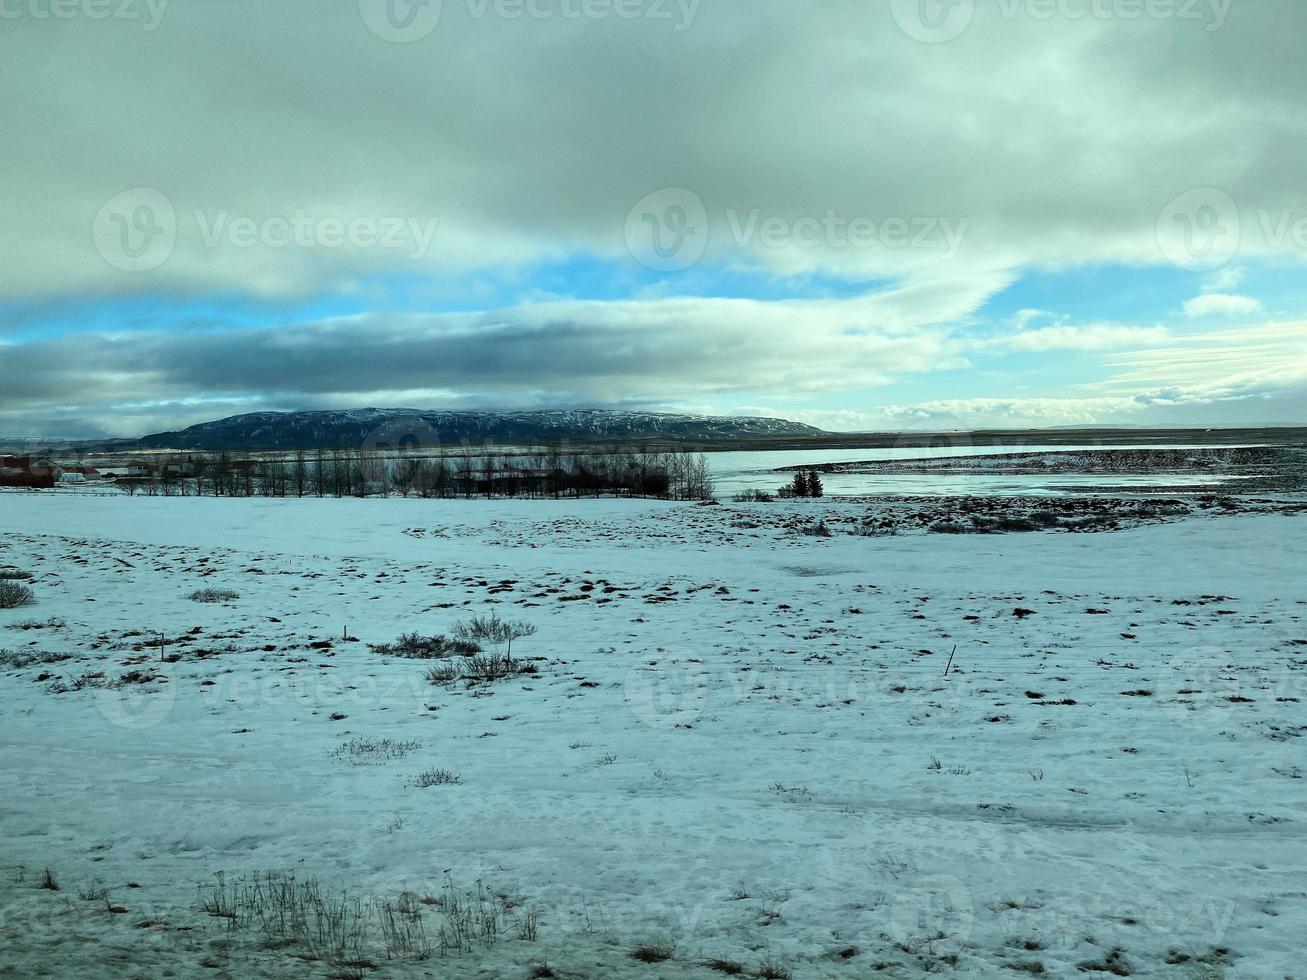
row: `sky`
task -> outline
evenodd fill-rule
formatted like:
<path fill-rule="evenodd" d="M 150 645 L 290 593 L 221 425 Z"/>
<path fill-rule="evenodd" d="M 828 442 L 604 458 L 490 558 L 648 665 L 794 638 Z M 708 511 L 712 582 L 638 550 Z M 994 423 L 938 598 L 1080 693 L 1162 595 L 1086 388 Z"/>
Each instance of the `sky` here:
<path fill-rule="evenodd" d="M 1307 424 L 1307 58 L 1307 5 L 1297 0 L 286 0 L 0 0 L 0 437 L 137 436 L 249 411 L 365 407 L 518 409 L 588 407 L 783 417 L 842 432 L 1083 425 L 1192 426 Z"/>

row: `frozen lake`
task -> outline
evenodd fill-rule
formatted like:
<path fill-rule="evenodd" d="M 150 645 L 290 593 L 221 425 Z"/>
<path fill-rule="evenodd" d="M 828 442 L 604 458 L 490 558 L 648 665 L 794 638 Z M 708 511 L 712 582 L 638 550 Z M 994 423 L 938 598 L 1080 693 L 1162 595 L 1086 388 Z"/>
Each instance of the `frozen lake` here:
<path fill-rule="evenodd" d="M 951 496 L 980 495 L 1056 495 L 1089 486 L 1128 487 L 1145 494 L 1161 487 L 1188 486 L 1217 486 L 1231 477 L 1215 474 L 1070 474 L 1066 473 L 978 475 L 944 472 L 936 473 L 830 473 L 822 476 L 827 496 L 898 495 Z M 983 455 L 1155 449 L 1197 449 L 1210 447 L 1187 445 L 1018 445 L 976 446 L 960 441 L 953 446 L 865 449 L 830 449 L 751 452 L 721 452 L 708 454 L 718 496 L 726 497 L 751 488 L 773 491 L 789 482 L 790 474 L 772 472 L 781 467 L 878 460 L 889 461 Z"/>

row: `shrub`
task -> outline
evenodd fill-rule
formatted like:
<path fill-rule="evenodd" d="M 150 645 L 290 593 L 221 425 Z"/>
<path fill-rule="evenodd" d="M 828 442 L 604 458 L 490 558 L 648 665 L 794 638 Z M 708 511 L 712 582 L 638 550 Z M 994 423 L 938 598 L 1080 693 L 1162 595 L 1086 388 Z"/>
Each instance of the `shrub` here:
<path fill-rule="evenodd" d="M 462 675 L 461 669 L 450 662 L 433 667 L 427 671 L 426 676 L 428 683 L 437 686 L 449 684 L 458 680 Z"/>
<path fill-rule="evenodd" d="M 35 665 L 47 665 L 64 661 L 70 659 L 70 655 L 62 653 L 0 649 L 0 668 L 9 669 L 22 669 Z"/>
<path fill-rule="evenodd" d="M 524 675 L 537 673 L 535 665 L 517 660 L 507 655 L 501 657 L 493 654 L 472 656 L 465 660 L 464 678 L 470 681 L 496 681 Z"/>
<path fill-rule="evenodd" d="M 0 580 L 0 608 L 7 609 L 20 607 L 36 603 L 34 593 L 27 587 L 8 580 Z"/>
<path fill-rule="evenodd" d="M 101 671 L 84 673 L 71 682 L 71 690 L 78 691 L 88 688 L 98 689 L 109 687 L 109 681 L 107 675 Z"/>
<path fill-rule="evenodd" d="M 832 533 L 827 525 L 823 521 L 819 521 L 816 525 L 810 525 L 800 528 L 801 533 L 807 536 L 822 537 L 830 538 Z"/>
<path fill-rule="evenodd" d="M 747 489 L 734 495 L 733 501 L 739 503 L 764 503 L 771 502 L 775 499 L 773 494 L 761 489 Z"/>
<path fill-rule="evenodd" d="M 190 600 L 201 603 L 217 603 L 235 600 L 240 598 L 239 593 L 231 590 L 223 589 L 207 588 L 192 592 L 188 597 Z"/>
<path fill-rule="evenodd" d="M 855 527 L 852 533 L 859 536 L 869 537 L 896 536 L 898 532 L 896 526 L 886 520 L 879 522 L 870 517 L 864 517 L 860 524 Z"/>
<path fill-rule="evenodd" d="M 480 652 L 481 648 L 475 641 L 460 639 L 451 639 L 441 635 L 425 636 L 415 633 L 402 634 L 394 643 L 370 645 L 370 649 L 378 654 L 406 659 L 435 659 L 456 656 L 470 656 Z"/>
<path fill-rule="evenodd" d="M 490 653 L 472 656 L 433 667 L 426 672 L 426 679 L 430 684 L 438 686 L 450 684 L 464 679 L 470 685 L 482 682 L 491 682 L 538 673 L 535 664 L 522 661 L 509 656 Z"/>
<path fill-rule="evenodd" d="M 21 581 L 31 580 L 33 577 L 32 573 L 14 568 L 2 568 L 0 571 L 0 580 Z"/>
<path fill-rule="evenodd" d="M 513 640 L 530 636 L 536 632 L 536 628 L 530 624 L 502 619 L 498 614 L 492 614 L 477 616 L 456 626 L 453 632 L 454 639 L 461 642 L 477 644 L 487 644 L 494 647 L 506 646 L 509 656 Z"/>

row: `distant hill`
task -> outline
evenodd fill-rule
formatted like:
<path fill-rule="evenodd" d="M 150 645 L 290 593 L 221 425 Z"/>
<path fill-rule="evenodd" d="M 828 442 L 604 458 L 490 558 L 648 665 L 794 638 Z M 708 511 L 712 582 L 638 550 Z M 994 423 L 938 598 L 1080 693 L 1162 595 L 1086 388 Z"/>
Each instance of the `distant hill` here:
<path fill-rule="evenodd" d="M 644 439 L 695 442 L 748 438 L 821 436 L 825 433 L 813 427 L 780 419 L 686 415 L 600 410 L 550 410 L 519 412 L 461 412 L 400 409 L 361 409 L 357 410 L 249 414 L 198 424 L 179 431 L 160 433 L 114 445 L 118 449 L 165 449 L 215 451 L 247 451 L 413 445 L 422 447 L 470 444 L 539 444 L 559 441 L 595 443 Z"/>

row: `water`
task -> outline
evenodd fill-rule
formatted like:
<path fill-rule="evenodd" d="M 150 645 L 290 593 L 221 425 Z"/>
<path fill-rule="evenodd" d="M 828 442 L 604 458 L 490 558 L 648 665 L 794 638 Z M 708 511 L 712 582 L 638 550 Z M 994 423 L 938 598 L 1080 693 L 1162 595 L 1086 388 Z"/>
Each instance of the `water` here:
<path fill-rule="evenodd" d="M 890 495 L 951 496 L 981 495 L 1038 496 L 1071 494 L 1082 488 L 1129 488 L 1130 492 L 1149 493 L 1166 487 L 1217 488 L 1232 478 L 1215 474 L 1010 474 L 974 475 L 942 472 L 938 473 L 821 474 L 826 493 L 832 496 Z M 793 474 L 770 472 L 779 467 L 880 460 L 901 460 L 1024 453 L 1044 455 L 1059 452 L 1115 450 L 1198 449 L 1214 447 L 1187 445 L 1100 445 L 1034 446 L 1022 445 L 980 446 L 960 445 L 919 448 L 846 449 L 708 453 L 717 494 L 724 499 L 738 492 L 753 488 L 773 491 L 788 483 Z"/>

